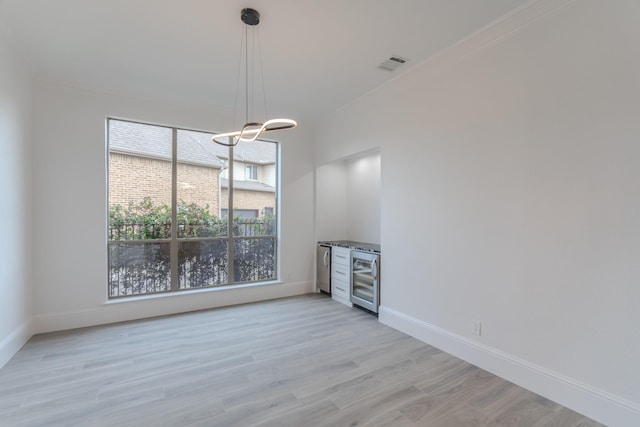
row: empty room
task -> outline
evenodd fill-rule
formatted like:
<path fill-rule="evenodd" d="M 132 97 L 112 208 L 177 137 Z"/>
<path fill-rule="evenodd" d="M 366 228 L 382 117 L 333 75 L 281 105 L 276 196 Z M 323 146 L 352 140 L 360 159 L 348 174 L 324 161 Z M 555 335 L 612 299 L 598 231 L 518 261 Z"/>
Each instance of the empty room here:
<path fill-rule="evenodd" d="M 640 426 L 640 166 L 640 3 L 635 0 L 263 0 L 113 1 L 95 0 L 0 0 L 0 214 L 5 232 L 0 244 L 0 426 Z"/>

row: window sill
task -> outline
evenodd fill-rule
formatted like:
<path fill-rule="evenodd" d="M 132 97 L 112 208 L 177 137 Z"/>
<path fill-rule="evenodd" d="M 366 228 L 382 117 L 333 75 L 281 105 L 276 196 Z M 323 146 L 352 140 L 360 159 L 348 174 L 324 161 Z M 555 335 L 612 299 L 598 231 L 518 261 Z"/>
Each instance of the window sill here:
<path fill-rule="evenodd" d="M 103 305 L 107 305 L 141 301 L 152 300 L 163 298 L 169 298 L 197 294 L 223 291 L 237 289 L 257 287 L 268 285 L 275 285 L 284 283 L 280 280 L 275 280 L 272 281 L 232 285 L 226 285 L 215 287 L 188 290 L 162 293 L 143 295 L 137 295 L 126 297 L 120 297 L 106 300 Z"/>

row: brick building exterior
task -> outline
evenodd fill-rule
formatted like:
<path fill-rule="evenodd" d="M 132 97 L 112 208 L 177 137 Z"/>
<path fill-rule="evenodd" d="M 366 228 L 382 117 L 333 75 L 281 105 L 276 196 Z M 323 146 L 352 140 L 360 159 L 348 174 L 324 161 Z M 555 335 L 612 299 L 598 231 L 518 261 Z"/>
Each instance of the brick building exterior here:
<path fill-rule="evenodd" d="M 109 156 L 109 206 L 119 205 L 126 207 L 131 203 L 136 204 L 146 198 L 150 198 L 155 205 L 171 205 L 171 162 L 169 161 L 134 155 L 112 152 Z M 220 169 L 216 168 L 179 162 L 177 166 L 177 200 L 189 204 L 195 204 L 201 207 L 209 206 L 210 212 L 218 214 L 220 206 Z"/>
<path fill-rule="evenodd" d="M 171 205 L 171 184 L 172 132 L 170 128 L 116 120 L 109 120 L 109 205 L 127 207 L 130 203 L 137 204 L 149 197 L 155 205 Z M 225 214 L 228 207 L 228 148 L 211 143 L 209 134 L 201 132 L 177 130 L 177 201 L 204 207 L 208 206 L 211 213 L 217 216 Z M 277 148 L 274 144 L 259 141 L 251 144 L 240 144 L 234 150 L 234 209 L 243 211 L 243 216 L 262 216 L 266 213 L 275 213 L 276 203 L 275 181 Z M 256 167 L 257 178 L 246 176 L 247 164 Z"/>

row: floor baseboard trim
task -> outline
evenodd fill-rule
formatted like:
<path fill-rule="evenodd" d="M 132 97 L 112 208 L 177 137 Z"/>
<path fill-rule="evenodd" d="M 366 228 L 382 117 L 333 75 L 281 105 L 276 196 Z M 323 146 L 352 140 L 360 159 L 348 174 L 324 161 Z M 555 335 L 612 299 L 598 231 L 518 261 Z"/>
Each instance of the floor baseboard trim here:
<path fill-rule="evenodd" d="M 313 292 L 313 281 L 307 281 L 268 284 L 257 286 L 232 289 L 219 288 L 212 292 L 192 294 L 186 294 L 164 295 L 158 298 L 152 298 L 115 304 L 109 303 L 87 308 L 62 312 L 39 314 L 34 317 L 33 333 L 45 333 L 148 318 L 248 303 L 300 295 Z"/>
<path fill-rule="evenodd" d="M 30 319 L 17 328 L 7 336 L 0 341 L 0 369 L 13 357 L 32 336 L 32 321 Z"/>
<path fill-rule="evenodd" d="M 405 333 L 505 379 L 602 423 L 613 426 L 640 426 L 640 405 L 630 401 L 514 356 L 438 327 L 382 305 L 379 310 L 379 322 Z"/>

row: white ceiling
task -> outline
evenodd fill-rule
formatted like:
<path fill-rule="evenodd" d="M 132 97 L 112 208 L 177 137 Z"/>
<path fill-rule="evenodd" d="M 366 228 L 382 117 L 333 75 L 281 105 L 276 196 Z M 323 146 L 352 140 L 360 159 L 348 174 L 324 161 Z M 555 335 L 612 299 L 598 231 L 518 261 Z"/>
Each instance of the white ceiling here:
<path fill-rule="evenodd" d="M 38 75 L 94 89 L 183 103 L 226 109 L 234 103 L 241 35 L 244 27 L 239 17 L 241 8 L 252 7 L 262 13 L 259 29 L 270 114 L 297 117 L 321 116 L 336 109 L 499 18 L 528 0 L 173 0 L 0 0 L 0 27 Z M 393 54 L 411 59 L 404 67 L 392 73 L 378 69 L 378 65 Z"/>

